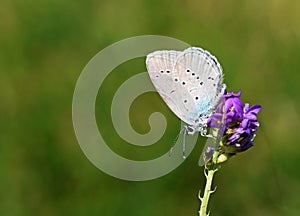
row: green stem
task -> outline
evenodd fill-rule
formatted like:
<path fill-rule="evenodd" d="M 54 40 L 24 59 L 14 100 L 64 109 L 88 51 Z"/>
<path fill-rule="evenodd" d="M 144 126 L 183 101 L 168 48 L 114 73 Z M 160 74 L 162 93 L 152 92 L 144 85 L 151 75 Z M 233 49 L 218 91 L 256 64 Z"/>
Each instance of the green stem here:
<path fill-rule="evenodd" d="M 207 214 L 207 208 L 210 196 L 214 191 L 211 190 L 211 187 L 214 174 L 217 170 L 216 165 L 217 167 L 217 160 L 219 153 L 218 151 L 215 151 L 212 159 L 212 163 L 210 167 L 208 168 L 204 168 L 208 171 L 207 173 L 205 172 L 206 179 L 206 183 L 204 193 L 202 199 L 200 196 L 201 204 L 199 212 L 199 216 L 206 216 Z"/>

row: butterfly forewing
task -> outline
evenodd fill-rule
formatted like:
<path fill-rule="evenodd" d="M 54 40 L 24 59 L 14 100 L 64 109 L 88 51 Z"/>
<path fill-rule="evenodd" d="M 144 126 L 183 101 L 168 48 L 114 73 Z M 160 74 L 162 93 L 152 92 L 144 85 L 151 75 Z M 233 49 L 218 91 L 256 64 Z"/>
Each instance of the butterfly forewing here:
<path fill-rule="evenodd" d="M 188 124 L 193 124 L 191 116 L 198 114 L 196 113 L 191 114 L 191 111 L 195 111 L 194 104 L 193 104 L 189 94 L 181 80 L 179 79 L 178 75 L 174 73 L 174 69 L 175 63 L 178 57 L 182 52 L 176 51 L 157 51 L 148 55 L 146 61 L 147 70 L 154 85 L 160 95 L 172 111 L 182 120 Z"/>

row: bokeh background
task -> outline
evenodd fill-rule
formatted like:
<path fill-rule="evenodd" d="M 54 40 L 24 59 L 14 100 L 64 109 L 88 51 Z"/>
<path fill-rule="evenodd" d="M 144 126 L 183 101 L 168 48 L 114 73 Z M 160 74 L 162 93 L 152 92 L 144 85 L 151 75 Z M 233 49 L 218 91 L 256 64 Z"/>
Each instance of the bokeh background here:
<path fill-rule="evenodd" d="M 196 164 L 206 139 L 200 138 L 190 157 L 178 168 L 169 174 L 158 179 L 144 182 L 129 182 L 106 175 L 90 163 L 79 147 L 72 126 L 72 97 L 77 78 L 88 61 L 99 51 L 109 45 L 122 39 L 138 35 L 151 34 L 163 35 L 177 38 L 190 44 L 208 49 L 217 56 L 224 69 L 228 89 L 236 91 L 243 89 L 242 99 L 246 102 L 261 104 L 263 108 L 259 116 L 261 125 L 253 148 L 224 164 L 214 180 L 214 185 L 218 186 L 217 192 L 213 195 L 209 207 L 212 215 L 300 215 L 300 159 L 299 134 L 300 24 L 300 2 L 296 0 L 241 1 L 237 0 L 216 1 L 185 0 L 128 0 L 124 1 L 108 0 L 94 1 L 49 0 L 39 1 L 1 0 L 0 7 L 0 215 L 129 215 L 134 216 L 173 215 L 196 215 L 199 207 L 198 191 L 204 187 L 203 169 Z M 111 148 L 119 154 L 129 158 L 141 160 L 154 158 L 168 151 L 178 131 L 179 121 L 168 109 L 156 93 L 142 94 L 132 105 L 130 115 L 133 127 L 140 133 L 145 133 L 150 129 L 146 122 L 151 112 L 162 111 L 168 119 L 169 125 L 166 133 L 160 142 L 144 149 L 132 147 L 115 133 L 109 116 L 112 97 L 119 85 L 131 76 L 145 70 L 144 59 L 140 58 L 123 64 L 111 73 L 102 87 L 103 95 L 98 95 L 96 106 L 97 121 L 106 126 L 100 128 Z"/>

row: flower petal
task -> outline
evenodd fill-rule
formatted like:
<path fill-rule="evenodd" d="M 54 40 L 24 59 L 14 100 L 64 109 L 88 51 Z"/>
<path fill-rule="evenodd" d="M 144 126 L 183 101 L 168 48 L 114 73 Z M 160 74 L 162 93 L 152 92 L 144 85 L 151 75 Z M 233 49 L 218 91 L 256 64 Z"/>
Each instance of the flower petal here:
<path fill-rule="evenodd" d="M 220 113 L 216 113 L 212 115 L 207 121 L 207 126 L 209 127 L 216 128 L 220 127 L 221 122 L 222 118 L 222 114 Z"/>
<path fill-rule="evenodd" d="M 253 114 L 256 114 L 257 115 L 261 109 L 261 106 L 257 104 L 255 105 L 253 105 L 253 106 L 249 108 L 247 112 L 249 112 Z"/>

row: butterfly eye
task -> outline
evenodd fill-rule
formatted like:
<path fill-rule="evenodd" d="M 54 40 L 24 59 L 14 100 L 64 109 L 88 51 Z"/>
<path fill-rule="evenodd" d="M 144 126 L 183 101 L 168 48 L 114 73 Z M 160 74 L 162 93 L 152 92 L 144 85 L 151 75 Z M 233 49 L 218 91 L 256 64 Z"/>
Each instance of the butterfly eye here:
<path fill-rule="evenodd" d="M 184 103 L 187 103 L 187 100 L 184 100 Z"/>
<path fill-rule="evenodd" d="M 203 82 L 200 82 L 200 85 L 203 85 Z"/>
<path fill-rule="evenodd" d="M 167 69 L 166 73 L 170 73 L 169 69 L 168 71 Z"/>
<path fill-rule="evenodd" d="M 175 78 L 174 81 L 177 82 L 178 80 L 179 79 Z"/>
<path fill-rule="evenodd" d="M 165 71 L 162 70 L 159 72 L 163 73 Z"/>
<path fill-rule="evenodd" d="M 186 72 L 188 72 L 189 74 L 190 70 L 188 68 Z"/>
<path fill-rule="evenodd" d="M 195 100 L 198 100 L 198 97 L 195 97 Z"/>
<path fill-rule="evenodd" d="M 182 85 L 185 85 L 187 83 L 183 82 L 182 81 Z"/>

